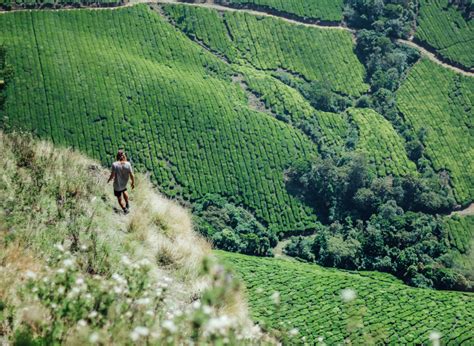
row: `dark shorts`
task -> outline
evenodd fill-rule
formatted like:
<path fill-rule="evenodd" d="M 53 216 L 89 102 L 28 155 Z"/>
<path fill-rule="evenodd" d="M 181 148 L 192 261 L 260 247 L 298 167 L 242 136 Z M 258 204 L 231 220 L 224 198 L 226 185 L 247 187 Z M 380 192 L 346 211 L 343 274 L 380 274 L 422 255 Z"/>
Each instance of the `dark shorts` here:
<path fill-rule="evenodd" d="M 119 191 L 114 190 L 114 195 L 117 197 L 121 197 L 122 194 L 128 190 L 126 189 Z"/>

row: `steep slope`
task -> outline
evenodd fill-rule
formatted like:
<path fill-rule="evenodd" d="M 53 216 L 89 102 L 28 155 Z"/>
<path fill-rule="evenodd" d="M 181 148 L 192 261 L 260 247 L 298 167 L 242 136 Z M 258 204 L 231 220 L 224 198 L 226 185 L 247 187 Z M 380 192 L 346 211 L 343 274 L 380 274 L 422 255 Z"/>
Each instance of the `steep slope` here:
<path fill-rule="evenodd" d="M 448 0 L 421 0 L 417 22 L 417 26 L 415 35 L 415 39 L 425 45 L 427 45 L 433 49 L 444 59 L 455 64 L 471 70 L 474 68 L 474 22 L 471 18 L 467 19 L 468 13 L 464 13 Z"/>
<path fill-rule="evenodd" d="M 254 16 L 243 12 L 226 12 L 221 14 L 215 10 L 195 6 L 175 5 L 167 5 L 163 8 L 179 28 L 189 35 L 195 37 L 211 49 L 223 55 L 233 63 L 241 64 L 245 63 L 261 70 L 273 70 L 282 69 L 300 76 L 310 81 L 319 81 L 328 84 L 334 91 L 348 95 L 358 96 L 367 91 L 368 87 L 364 82 L 364 68 L 357 58 L 353 51 L 354 46 L 351 34 L 344 30 L 327 30 L 291 24 L 275 18 Z"/>
<path fill-rule="evenodd" d="M 437 171 L 447 170 L 449 173 L 456 197 L 459 203 L 466 204 L 474 199 L 474 179 L 472 173 L 474 169 L 474 149 L 472 145 L 474 138 L 473 127 L 474 79 L 466 77 L 443 68 L 426 59 L 422 59 L 412 69 L 400 88 L 397 92 L 397 106 L 410 126 L 419 134 L 426 149 L 426 153 Z"/>
<path fill-rule="evenodd" d="M 310 21 L 325 21 L 338 22 L 342 20 L 343 16 L 343 0 L 318 0 L 314 1 L 298 0 L 289 1 L 275 0 L 215 0 L 215 3 L 239 8 L 241 7 L 269 11 L 284 16 L 297 18 L 301 20 Z"/>
<path fill-rule="evenodd" d="M 116 203 L 105 181 L 109 173 L 95 162 L 71 150 L 53 148 L 50 143 L 33 141 L 30 135 L 5 135 L 0 132 L 0 149 L 2 153 L 2 178 L 0 182 L 0 303 L 0 342 L 25 342 L 33 340 L 40 343 L 83 343 L 99 341 L 105 343 L 124 343 L 145 338 L 152 342 L 184 343 L 192 340 L 196 342 L 227 336 L 234 340 L 238 337 L 256 341 L 260 336 L 251 331 L 240 296 L 238 282 L 226 280 L 226 273 L 210 256 L 210 246 L 199 236 L 193 232 L 188 212 L 177 204 L 157 194 L 146 177 L 138 174 L 136 189 L 131 192 L 131 213 L 126 216 L 112 208 Z M 223 335 L 212 327 L 213 319 L 225 319 Z M 190 322 L 198 318 L 200 322 L 192 327 Z"/>
<path fill-rule="evenodd" d="M 283 170 L 294 157 L 311 155 L 317 149 L 301 132 L 251 108 L 241 87 L 231 81 L 232 71 L 229 66 L 191 41 L 146 6 L 141 5 L 110 11 L 105 10 L 45 11 L 8 13 L 0 15 L 0 29 L 8 51 L 8 58 L 15 70 L 15 77 L 7 91 L 6 111 L 9 115 L 3 126 L 29 130 L 58 144 L 71 145 L 108 164 L 115 147 L 125 147 L 139 170 L 152 172 L 152 180 L 160 185 L 163 192 L 170 196 L 178 195 L 194 200 L 208 193 L 215 193 L 230 197 L 235 204 L 242 204 L 264 222 L 278 231 L 307 228 L 315 221 L 310 210 L 286 191 L 283 179 Z"/>
<path fill-rule="evenodd" d="M 470 293 L 439 291 L 408 287 L 388 274 L 372 272 L 354 272 L 326 269 L 316 265 L 277 259 L 258 258 L 235 254 L 219 252 L 218 256 L 232 265 L 247 287 L 247 296 L 254 319 L 266 327 L 290 330 L 296 328 L 299 332 L 298 337 L 311 341 L 319 340 L 327 344 L 335 344 L 343 342 L 348 339 L 355 344 L 428 344 L 435 332 L 441 336 L 441 342 L 448 344 L 469 344 L 474 338 L 474 295 Z"/>

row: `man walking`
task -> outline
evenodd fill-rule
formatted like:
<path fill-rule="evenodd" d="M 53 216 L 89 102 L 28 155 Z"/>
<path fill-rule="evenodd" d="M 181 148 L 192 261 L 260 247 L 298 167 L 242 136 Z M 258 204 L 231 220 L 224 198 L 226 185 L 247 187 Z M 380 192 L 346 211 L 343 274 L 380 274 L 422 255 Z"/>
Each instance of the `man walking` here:
<path fill-rule="evenodd" d="M 108 183 L 113 179 L 114 194 L 117 198 L 118 202 L 125 214 L 128 214 L 129 210 L 129 197 L 127 191 L 127 184 L 130 177 L 131 183 L 131 188 L 134 189 L 134 177 L 132 167 L 130 162 L 128 162 L 125 154 L 123 150 L 119 150 L 116 156 L 117 161 L 113 163 L 110 176 L 107 182 Z"/>

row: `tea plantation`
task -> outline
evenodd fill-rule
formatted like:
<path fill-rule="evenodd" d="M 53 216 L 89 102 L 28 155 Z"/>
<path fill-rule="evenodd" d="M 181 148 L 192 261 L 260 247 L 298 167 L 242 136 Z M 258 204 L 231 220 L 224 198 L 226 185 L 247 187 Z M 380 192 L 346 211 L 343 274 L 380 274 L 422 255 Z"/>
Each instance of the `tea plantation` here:
<path fill-rule="evenodd" d="M 422 59 L 413 68 L 397 93 L 398 108 L 412 128 L 420 134 L 428 156 L 437 171 L 445 170 L 449 172 L 458 202 L 467 203 L 474 198 L 474 178 L 472 174 L 474 170 L 474 148 L 472 144 L 474 140 L 473 125 L 474 83 L 473 78 L 463 76 L 442 67 L 426 59 Z"/>
<path fill-rule="evenodd" d="M 466 18 L 470 15 L 467 11 L 464 13 L 454 5 L 447 0 L 421 0 L 419 9 L 418 22 L 415 38 L 432 47 L 443 57 L 448 60 L 470 69 L 474 68 L 474 20 Z"/>
<path fill-rule="evenodd" d="M 314 341 L 321 337 L 326 344 L 341 343 L 348 337 L 357 344 L 379 343 L 408 344 L 429 344 L 429 336 L 432 331 L 440 332 L 442 342 L 448 344 L 470 344 L 474 339 L 474 294 L 413 288 L 406 286 L 388 274 L 372 272 L 350 272 L 326 269 L 316 265 L 277 259 L 257 258 L 236 254 L 217 252 L 218 257 L 230 264 L 245 283 L 251 311 L 256 321 L 267 327 L 290 330 L 297 327 L 299 334 L 297 338 L 302 337 Z M 341 299 L 341 292 L 346 289 L 353 289 L 357 295 L 353 301 L 345 302 Z M 342 297 L 348 300 L 353 297 L 349 294 Z M 280 295 L 275 295 L 271 298 L 275 291 Z"/>
<path fill-rule="evenodd" d="M 226 12 L 221 15 L 217 11 L 199 7 L 168 5 L 163 8 L 175 24 L 188 35 L 196 38 L 211 49 L 225 56 L 232 63 L 247 63 L 258 69 L 265 70 L 273 70 L 282 69 L 301 76 L 310 81 L 319 81 L 327 83 L 334 91 L 348 95 L 359 96 L 369 89 L 364 82 L 364 69 L 354 53 L 351 34 L 343 30 L 333 29 L 319 29 L 290 24 L 278 19 L 266 17 L 260 17 L 238 12 Z"/>
<path fill-rule="evenodd" d="M 376 112 L 370 109 L 350 109 L 349 112 L 350 119 L 354 122 L 359 132 L 356 150 L 366 153 L 371 164 L 376 168 L 376 172 L 379 176 L 392 175 L 397 175 L 402 176 L 407 174 L 416 172 L 415 164 L 407 157 L 403 139 L 396 132 L 391 123 Z"/>
<path fill-rule="evenodd" d="M 54 8 L 63 7 L 98 6 L 106 7 L 109 6 L 116 6 L 121 5 L 126 2 L 122 0 L 0 0 L 0 9 L 8 10 L 14 8 Z"/>
<path fill-rule="evenodd" d="M 267 10 L 283 15 L 295 16 L 301 19 L 311 20 L 312 19 L 328 21 L 342 21 L 343 0 L 318 0 L 314 1 L 300 0 L 294 0 L 290 1 L 284 0 L 218 0 L 214 2 L 224 5 L 229 5 L 235 7 L 246 7 Z"/>
<path fill-rule="evenodd" d="M 2 119 L 2 126 L 30 130 L 42 137 L 52 139 L 55 144 L 73 146 L 108 164 L 119 146 L 125 147 L 138 170 L 152 172 L 152 178 L 168 196 L 178 194 L 192 200 L 210 192 L 228 196 L 235 203 L 244 205 L 275 230 L 302 229 L 312 226 L 315 218 L 304 204 L 287 192 L 283 178 L 283 170 L 293 158 L 306 156 L 316 152 L 314 144 L 298 130 L 248 106 L 247 98 L 239 85 L 231 81 L 232 70 L 226 64 L 194 43 L 145 5 L 109 11 L 41 11 L 0 14 L 0 30 L 8 52 L 7 59 L 14 67 L 14 77 L 9 88 L 6 106 L 7 119 Z"/>

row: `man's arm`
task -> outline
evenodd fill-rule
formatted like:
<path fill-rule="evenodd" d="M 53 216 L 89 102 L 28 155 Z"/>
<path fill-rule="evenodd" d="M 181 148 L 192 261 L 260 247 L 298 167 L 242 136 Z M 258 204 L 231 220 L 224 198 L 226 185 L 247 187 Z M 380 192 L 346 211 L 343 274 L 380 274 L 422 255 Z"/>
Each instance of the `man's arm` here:
<path fill-rule="evenodd" d="M 115 173 L 113 169 L 112 170 L 107 182 L 108 183 L 115 178 Z"/>
<path fill-rule="evenodd" d="M 131 186 L 132 189 L 134 189 L 135 185 L 135 181 L 134 177 L 133 172 L 130 172 Z"/>

